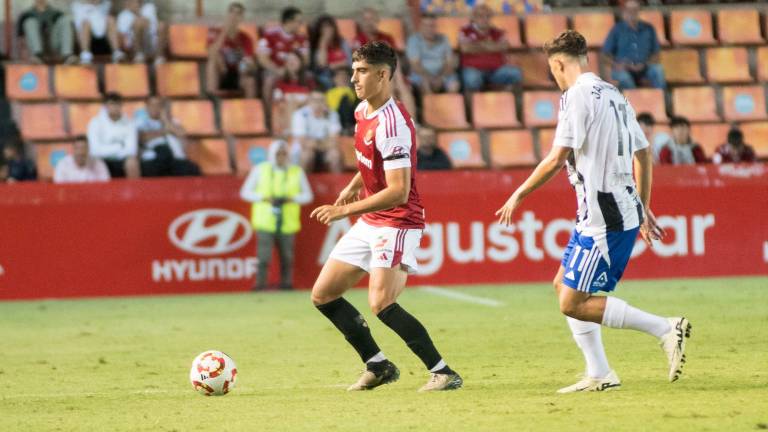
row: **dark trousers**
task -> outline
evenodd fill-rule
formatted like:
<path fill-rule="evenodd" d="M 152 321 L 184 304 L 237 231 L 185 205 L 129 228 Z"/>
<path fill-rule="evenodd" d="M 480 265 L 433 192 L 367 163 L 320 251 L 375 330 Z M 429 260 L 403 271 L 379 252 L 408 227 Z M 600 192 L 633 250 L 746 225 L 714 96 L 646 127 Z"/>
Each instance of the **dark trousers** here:
<path fill-rule="evenodd" d="M 156 156 L 154 159 L 141 161 L 141 172 L 143 177 L 178 176 L 200 176 L 200 169 L 196 164 L 186 159 L 175 159 L 171 150 L 167 144 L 156 145 L 154 149 Z"/>
<path fill-rule="evenodd" d="M 266 288 L 267 282 L 267 274 L 272 255 L 273 245 L 277 245 L 280 258 L 280 289 L 291 289 L 293 285 L 294 240 L 296 235 L 292 234 L 271 233 L 264 231 L 257 231 L 257 254 L 258 258 L 257 289 L 262 289 Z"/>

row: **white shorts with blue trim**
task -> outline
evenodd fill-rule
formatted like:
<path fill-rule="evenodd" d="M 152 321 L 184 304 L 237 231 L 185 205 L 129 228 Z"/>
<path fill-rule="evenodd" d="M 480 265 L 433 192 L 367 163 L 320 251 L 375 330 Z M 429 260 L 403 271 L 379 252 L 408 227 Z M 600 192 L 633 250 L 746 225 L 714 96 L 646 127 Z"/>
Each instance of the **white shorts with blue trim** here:
<path fill-rule="evenodd" d="M 567 286 L 582 292 L 593 293 L 599 291 L 612 291 L 622 276 L 627 265 L 639 231 L 639 227 L 624 231 L 612 231 L 592 237 L 581 234 L 574 230 L 567 246 L 561 263 L 565 270 L 562 281 Z"/>

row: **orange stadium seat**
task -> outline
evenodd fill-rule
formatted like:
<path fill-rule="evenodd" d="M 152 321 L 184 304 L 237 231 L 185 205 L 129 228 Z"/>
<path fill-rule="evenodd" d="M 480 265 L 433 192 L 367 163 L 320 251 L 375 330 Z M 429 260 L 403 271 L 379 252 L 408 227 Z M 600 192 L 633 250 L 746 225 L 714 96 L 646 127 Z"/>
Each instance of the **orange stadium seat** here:
<path fill-rule="evenodd" d="M 171 24 L 169 28 L 169 49 L 172 56 L 175 57 L 201 59 L 207 58 L 208 52 L 207 46 L 208 32 L 208 26 L 201 24 Z"/>
<path fill-rule="evenodd" d="M 515 166 L 528 166 L 536 164 L 537 160 L 534 153 L 533 138 L 531 131 L 524 129 L 518 130 L 505 130 L 493 131 L 489 133 L 489 149 L 491 166 L 496 167 L 503 168 Z"/>
<path fill-rule="evenodd" d="M 546 55 L 540 51 L 532 51 L 523 53 L 510 55 L 513 64 L 517 64 L 521 70 L 523 78 L 523 86 L 526 88 L 551 88 L 555 87 L 555 82 L 550 77 L 549 67 Z"/>
<path fill-rule="evenodd" d="M 222 131 L 224 133 L 236 135 L 256 135 L 265 134 L 267 131 L 262 101 L 258 99 L 225 99 L 221 101 L 220 112 Z"/>
<path fill-rule="evenodd" d="M 707 123 L 703 124 L 691 124 L 691 136 L 694 142 L 698 143 L 703 147 L 705 155 L 711 158 L 712 156 L 720 145 L 726 142 L 727 134 L 730 129 L 730 124 L 724 123 Z"/>
<path fill-rule="evenodd" d="M 595 12 L 593 13 L 577 13 L 572 16 L 573 29 L 582 34 L 586 39 L 588 47 L 601 47 L 604 43 L 609 33 L 615 22 L 614 15 L 609 12 Z"/>
<path fill-rule="evenodd" d="M 145 98 L 150 94 L 149 89 L 148 72 L 146 64 L 107 64 L 105 67 L 105 87 L 107 92 L 116 92 L 127 98 Z"/>
<path fill-rule="evenodd" d="M 50 87 L 50 77 L 48 65 L 34 65 L 6 64 L 5 69 L 6 74 L 5 81 L 5 88 L 7 99 L 28 101 L 35 100 L 47 100 L 52 98 Z"/>
<path fill-rule="evenodd" d="M 336 18 L 336 23 L 339 30 L 339 35 L 349 43 L 351 43 L 355 39 L 357 32 L 357 24 L 354 19 Z"/>
<path fill-rule="evenodd" d="M 235 142 L 235 150 L 236 168 L 237 174 L 242 175 L 247 173 L 254 166 L 262 162 L 267 161 L 268 157 L 268 150 L 273 138 L 269 137 L 259 137 L 257 138 L 238 138 Z"/>
<path fill-rule="evenodd" d="M 628 89 L 623 92 L 633 108 L 636 114 L 647 112 L 654 116 L 655 122 L 664 123 L 668 122 L 665 105 L 664 92 L 662 89 L 647 88 L 641 88 L 637 89 Z"/>
<path fill-rule="evenodd" d="M 757 73 L 757 77 L 758 81 L 763 82 L 768 81 L 768 46 L 762 46 L 757 48 L 756 53 Z"/>
<path fill-rule="evenodd" d="M 39 178 L 43 180 L 48 180 L 52 179 L 55 169 L 56 164 L 63 158 L 68 155 L 73 151 L 71 142 L 58 142 L 54 143 L 36 144 L 34 148 L 36 155 L 36 164 Z"/>
<path fill-rule="evenodd" d="M 547 154 L 551 151 L 555 134 L 555 128 L 540 128 L 538 131 L 538 138 L 539 160 L 543 159 Z"/>
<path fill-rule="evenodd" d="M 764 88 L 758 84 L 753 86 L 729 86 L 723 87 L 723 110 L 726 121 L 766 120 L 766 108 Z"/>
<path fill-rule="evenodd" d="M 753 147 L 759 159 L 768 159 L 768 122 L 749 122 L 741 125 L 741 129 L 744 135 L 745 142 Z"/>
<path fill-rule="evenodd" d="M 468 18 L 464 17 L 455 17 L 446 16 L 442 17 L 437 17 L 436 23 L 437 31 L 447 37 L 453 49 L 458 49 L 458 37 L 461 28 L 469 22 Z"/>
<path fill-rule="evenodd" d="M 567 18 L 565 15 L 553 14 L 532 14 L 526 16 L 524 23 L 524 27 L 526 38 L 526 42 L 527 46 L 535 48 L 542 47 L 544 43 L 560 34 L 568 28 L 567 23 Z"/>
<path fill-rule="evenodd" d="M 384 18 L 380 20 L 379 27 L 379 31 L 380 31 L 389 35 L 394 39 L 396 51 L 405 51 L 405 33 L 402 20 L 397 18 Z"/>
<path fill-rule="evenodd" d="M 223 139 L 203 139 L 190 142 L 186 149 L 189 159 L 198 164 L 203 174 L 208 175 L 218 175 L 231 174 L 232 170 L 231 171 L 229 152 L 227 140 Z"/>
<path fill-rule="evenodd" d="M 424 122 L 430 126 L 438 129 L 449 130 L 465 129 L 469 128 L 469 124 L 466 119 L 465 112 L 464 99 L 461 94 L 430 94 L 423 97 L 423 114 Z"/>
<path fill-rule="evenodd" d="M 461 132 L 446 132 L 438 133 L 438 146 L 444 150 L 450 158 L 455 168 L 482 168 L 486 166 L 482 156 L 481 144 L 478 132 L 474 131 L 463 131 Z"/>
<path fill-rule="evenodd" d="M 669 46 L 670 44 L 669 40 L 667 37 L 665 29 L 663 13 L 659 10 L 655 9 L 647 9 L 640 11 L 639 18 L 653 26 L 656 32 L 659 43 L 662 46 Z"/>
<path fill-rule="evenodd" d="M 676 115 L 687 117 L 691 122 L 713 122 L 720 121 L 720 117 L 717 112 L 716 103 L 716 96 L 714 88 L 710 86 L 700 86 L 696 87 L 680 87 L 673 89 L 672 93 L 673 105 L 673 110 Z"/>
<path fill-rule="evenodd" d="M 751 82 L 752 80 L 749 69 L 749 56 L 746 47 L 720 47 L 716 48 L 708 48 L 706 51 L 707 77 L 710 82 L 725 83 L 736 83 Z"/>
<path fill-rule="evenodd" d="M 559 104 L 561 93 L 558 91 L 529 91 L 524 93 L 523 97 L 524 123 L 526 127 L 539 126 L 552 126 L 556 124 L 559 110 Z"/>
<path fill-rule="evenodd" d="M 491 20 L 492 25 L 504 30 L 507 40 L 511 48 L 522 48 L 523 46 L 520 33 L 520 22 L 517 15 L 494 15 Z"/>
<path fill-rule="evenodd" d="M 713 36 L 712 17 L 710 10 L 694 9 L 680 9 L 674 10 L 670 13 L 670 26 L 672 42 L 676 45 L 715 45 L 716 41 Z"/>
<path fill-rule="evenodd" d="M 69 122 L 69 135 L 73 137 L 86 136 L 88 125 L 91 119 L 97 115 L 103 106 L 103 102 L 83 102 L 75 103 L 71 102 L 67 104 L 67 115 Z M 123 113 L 131 118 L 137 110 L 143 108 L 146 104 L 142 101 L 131 101 L 123 103 Z"/>
<path fill-rule="evenodd" d="M 192 97 L 200 95 L 200 82 L 198 64 L 194 62 L 169 62 L 156 66 L 157 88 L 157 93 L 162 96 L 169 97 Z"/>
<path fill-rule="evenodd" d="M 664 70 L 667 82 L 671 83 L 694 84 L 703 83 L 704 79 L 702 75 L 699 61 L 699 52 L 695 49 L 674 49 L 670 50 L 663 50 L 660 56 L 660 60 Z"/>
<path fill-rule="evenodd" d="M 213 104 L 207 100 L 178 100 L 171 103 L 171 117 L 178 121 L 189 135 L 196 136 L 208 136 L 217 134 L 215 122 Z"/>
<path fill-rule="evenodd" d="M 512 128 L 519 127 L 520 123 L 517 117 L 514 95 L 510 92 L 476 92 L 472 94 L 472 115 L 474 128 Z"/>
<path fill-rule="evenodd" d="M 718 36 L 721 42 L 725 44 L 757 44 L 765 42 L 761 36 L 759 9 L 722 9 L 717 12 L 718 32 Z"/>
<path fill-rule="evenodd" d="M 346 136 L 339 136 L 339 145 L 342 153 L 343 161 L 343 165 L 344 169 L 349 170 L 357 170 L 358 168 L 356 155 L 354 145 L 354 138 Z"/>
<path fill-rule="evenodd" d="M 23 138 L 27 140 L 50 140 L 66 138 L 65 125 L 62 106 L 58 103 L 29 103 L 19 105 L 18 110 L 18 118 L 17 122 Z"/>
<path fill-rule="evenodd" d="M 56 96 L 65 99 L 75 99 L 79 100 L 96 99 L 101 99 L 98 87 L 97 71 L 95 66 L 65 65 L 56 65 L 54 68 L 54 87 Z"/>

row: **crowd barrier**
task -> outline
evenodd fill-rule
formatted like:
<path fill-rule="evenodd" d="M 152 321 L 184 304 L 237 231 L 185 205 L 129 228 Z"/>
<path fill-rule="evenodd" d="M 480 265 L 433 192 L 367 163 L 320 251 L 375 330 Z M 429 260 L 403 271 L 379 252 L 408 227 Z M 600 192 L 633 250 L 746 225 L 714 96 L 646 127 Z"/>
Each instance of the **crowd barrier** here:
<path fill-rule="evenodd" d="M 256 267 L 255 239 L 248 222 L 249 205 L 239 200 L 240 177 L 211 177 L 190 179 L 152 179 L 81 185 L 19 184 L 0 186 L 0 299 L 22 299 L 246 291 L 252 287 Z M 417 178 L 429 221 L 419 250 L 420 274 L 411 278 L 410 285 L 540 282 L 551 280 L 571 231 L 576 204 L 574 194 L 563 173 L 523 203 L 510 228 L 499 227 L 493 214 L 531 171 L 527 170 L 424 172 Z M 655 170 L 652 207 L 669 236 L 651 250 L 638 240 L 625 278 L 631 279 L 751 275 L 768 275 L 768 164 L 729 166 L 660 167 Z M 328 227 L 306 219 L 312 206 L 303 208 L 304 225 L 296 244 L 296 286 L 308 289 L 336 241 L 352 224 L 345 219 Z M 311 175 L 316 204 L 332 202 L 350 176 Z"/>

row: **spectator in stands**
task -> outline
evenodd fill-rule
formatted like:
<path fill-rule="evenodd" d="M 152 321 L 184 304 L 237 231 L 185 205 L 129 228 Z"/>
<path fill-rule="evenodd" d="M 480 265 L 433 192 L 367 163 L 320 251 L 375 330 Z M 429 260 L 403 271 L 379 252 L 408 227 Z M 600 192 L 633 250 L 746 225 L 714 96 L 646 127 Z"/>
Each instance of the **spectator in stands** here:
<path fill-rule="evenodd" d="M 209 94 L 216 94 L 219 90 L 228 91 L 242 90 L 247 98 L 256 98 L 256 65 L 254 61 L 254 43 L 249 35 L 240 29 L 245 11 L 243 4 L 238 2 L 229 3 L 227 16 L 222 28 L 210 28 L 208 36 L 208 57 L 206 65 L 206 89 Z"/>
<path fill-rule="evenodd" d="M 690 135 L 690 123 L 686 117 L 673 117 L 670 122 L 671 130 L 671 136 L 669 140 L 661 145 L 659 151 L 659 164 L 686 165 L 706 163 L 707 159 L 701 146 L 693 141 Z"/>
<path fill-rule="evenodd" d="M 350 73 L 348 67 L 339 67 L 334 72 L 334 87 L 326 91 L 326 100 L 330 109 L 338 113 L 343 135 L 352 135 L 354 130 L 355 124 L 354 111 L 358 103 L 356 95 L 350 84 Z"/>
<path fill-rule="evenodd" d="M 35 63 L 43 63 L 43 58 L 51 55 L 60 57 L 68 64 L 77 63 L 77 57 L 73 55 L 74 45 L 74 33 L 71 18 L 61 10 L 51 7 L 46 0 L 35 0 L 33 6 L 22 13 L 17 22 L 17 36 L 24 37 L 30 56 L 30 62 Z M 54 52 L 45 52 L 46 47 Z"/>
<path fill-rule="evenodd" d="M 104 0 L 78 0 L 73 2 L 71 6 L 73 19 L 77 33 L 81 52 L 80 61 L 84 64 L 92 64 L 94 55 L 112 55 L 113 62 L 119 62 L 125 59 L 125 53 L 120 48 L 115 19 L 110 14 L 111 2 Z"/>
<path fill-rule="evenodd" d="M 458 92 L 460 85 L 456 70 L 457 66 L 450 43 L 446 36 L 437 32 L 435 15 L 425 14 L 421 16 L 420 31 L 411 35 L 407 42 L 406 55 L 409 62 L 411 73 L 409 77 L 412 84 L 420 89 L 423 94 L 442 91 L 453 92 Z"/>
<path fill-rule="evenodd" d="M 5 182 L 29 181 L 37 179 L 37 171 L 34 161 L 26 157 L 23 142 L 20 137 L 14 137 L 3 145 L 3 157 L 5 160 Z"/>
<path fill-rule="evenodd" d="M 641 128 L 646 139 L 651 146 L 654 161 L 658 162 L 658 154 L 659 150 L 658 146 L 654 142 L 654 132 L 655 120 L 652 114 L 646 112 L 642 112 L 637 115 L 636 119 Z"/>
<path fill-rule="evenodd" d="M 448 156 L 437 144 L 436 134 L 434 130 L 428 127 L 419 127 L 418 134 L 417 167 L 418 170 L 448 170 L 452 169 L 452 163 Z"/>
<path fill-rule="evenodd" d="M 334 80 L 333 78 L 335 69 L 344 67 L 348 68 L 351 64 L 351 50 L 347 43 L 340 35 L 335 19 L 328 15 L 322 15 L 316 21 L 311 32 L 310 48 L 311 50 L 311 69 L 322 89 L 326 90 L 334 87 Z"/>
<path fill-rule="evenodd" d="M 251 218 L 252 225 L 257 234 L 257 243 L 258 265 L 257 280 L 254 290 L 264 290 L 267 286 L 267 273 L 271 261 L 273 245 L 277 244 L 280 260 L 280 289 L 291 289 L 293 284 L 294 236 L 300 229 L 300 206 L 313 201 L 313 194 L 304 172 L 299 166 L 289 163 L 288 145 L 285 141 L 277 140 L 270 145 L 268 161 L 259 164 L 252 168 L 241 188 L 240 195 L 242 199 L 252 203 Z"/>
<path fill-rule="evenodd" d="M 104 99 L 104 106 L 97 115 L 88 124 L 87 138 L 90 149 L 90 155 L 104 160 L 112 178 L 119 178 L 123 177 L 134 178 L 139 177 L 140 171 L 137 157 L 138 149 L 138 132 L 134 122 L 122 112 L 122 96 L 116 93 L 106 93 Z"/>
<path fill-rule="evenodd" d="M 132 55 L 134 62 L 139 63 L 143 62 L 148 58 L 154 58 L 156 63 L 164 63 L 164 54 L 166 46 L 166 31 L 165 24 L 158 19 L 155 3 L 138 0 L 124 0 L 123 9 L 117 16 L 117 27 L 123 50 Z"/>
<path fill-rule="evenodd" d="M 301 10 L 294 7 L 287 7 L 281 11 L 281 25 L 276 28 L 265 29 L 257 50 L 257 55 L 260 65 L 264 68 L 262 94 L 263 99 L 267 106 L 271 106 L 271 99 L 273 90 L 278 79 L 285 75 L 286 61 L 291 53 L 296 54 L 300 59 L 302 65 L 309 65 L 309 46 L 307 38 L 302 32 L 304 22 Z"/>
<path fill-rule="evenodd" d="M 483 86 L 489 84 L 507 89 L 522 80 L 522 74 L 519 68 L 508 63 L 507 56 L 509 45 L 503 30 L 490 24 L 493 13 L 492 9 L 483 3 L 473 7 L 470 23 L 461 28 L 459 35 L 459 50 L 461 54 L 462 78 L 465 91 L 476 91 L 481 90 Z"/>
<path fill-rule="evenodd" d="M 603 47 L 604 67 L 603 76 L 609 77 L 622 89 L 628 89 L 649 85 L 655 88 L 666 88 L 666 83 L 663 69 L 659 62 L 660 47 L 654 27 L 650 24 L 639 19 L 640 2 L 636 0 L 627 0 L 622 11 L 623 20 L 615 24 L 608 35 Z"/>
<path fill-rule="evenodd" d="M 101 160 L 90 156 L 87 141 L 78 140 L 73 145 L 73 153 L 62 158 L 56 165 L 53 180 L 56 183 L 75 183 L 98 182 L 105 182 L 110 180 L 109 171 L 105 163 Z"/>
<path fill-rule="evenodd" d="M 166 109 L 164 100 L 158 96 L 150 96 L 147 100 L 145 111 L 139 111 L 135 119 L 142 150 L 141 159 L 141 171 L 143 177 L 170 176 L 191 176 L 200 175 L 200 169 L 196 164 L 188 160 L 184 151 L 185 131 L 179 123 L 170 117 Z"/>
<path fill-rule="evenodd" d="M 305 171 L 311 172 L 327 170 L 334 173 L 342 172 L 342 156 L 340 151 L 338 138 L 341 128 L 338 113 L 329 109 L 324 94 L 319 91 L 313 91 L 310 95 L 308 104 L 293 113 L 291 121 L 291 134 L 293 141 L 292 154 L 300 153 L 300 163 Z"/>
<path fill-rule="evenodd" d="M 753 148 L 745 143 L 742 131 L 734 126 L 728 133 L 727 138 L 727 142 L 718 147 L 713 157 L 713 162 L 717 164 L 726 163 L 756 162 L 756 155 Z"/>
<path fill-rule="evenodd" d="M 282 135 L 289 126 L 292 114 L 301 106 L 307 102 L 310 92 L 315 87 L 313 78 L 303 65 L 302 60 L 298 54 L 292 52 L 285 55 L 283 73 L 275 82 L 272 96 L 273 108 L 272 112 L 273 114 L 272 124 L 276 135 Z"/>

